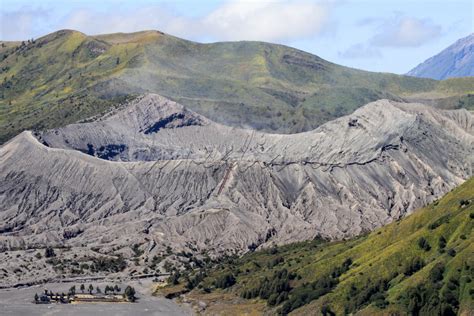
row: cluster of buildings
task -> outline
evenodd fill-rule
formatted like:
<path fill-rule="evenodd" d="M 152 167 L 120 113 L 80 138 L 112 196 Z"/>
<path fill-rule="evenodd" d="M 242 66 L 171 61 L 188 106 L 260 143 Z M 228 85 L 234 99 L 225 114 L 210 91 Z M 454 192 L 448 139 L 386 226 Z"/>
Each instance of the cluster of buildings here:
<path fill-rule="evenodd" d="M 114 294 L 94 293 L 53 293 L 50 291 L 45 290 L 41 295 L 35 294 L 34 303 L 39 304 L 47 304 L 56 303 L 69 304 L 85 302 L 127 302 L 131 300 L 125 295 L 113 293 Z"/>

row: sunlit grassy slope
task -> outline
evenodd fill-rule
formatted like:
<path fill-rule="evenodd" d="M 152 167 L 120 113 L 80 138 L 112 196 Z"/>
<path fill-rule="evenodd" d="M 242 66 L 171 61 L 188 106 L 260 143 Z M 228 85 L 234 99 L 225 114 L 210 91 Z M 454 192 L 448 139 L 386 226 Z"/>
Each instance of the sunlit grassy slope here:
<path fill-rule="evenodd" d="M 241 305 L 250 310 L 249 304 L 254 304 L 256 310 L 262 310 L 263 304 L 271 315 L 275 313 L 303 315 L 320 315 L 323 311 L 340 315 L 352 313 L 363 315 L 411 315 L 471 315 L 474 311 L 474 237 L 472 232 L 474 224 L 474 177 L 434 203 L 401 220 L 379 229 L 367 235 L 351 240 L 330 243 L 318 240 L 295 244 L 254 252 L 237 259 L 231 259 L 215 264 L 209 269 L 203 269 L 206 276 L 199 284 L 195 283 L 189 297 L 217 304 L 221 301 L 230 302 L 229 296 L 242 297 L 226 305 L 221 303 L 220 308 L 226 313 L 232 314 L 232 310 L 241 310 Z M 194 280 L 199 273 L 195 271 L 181 278 L 182 284 L 190 283 L 185 279 Z M 230 281 L 225 285 L 225 281 L 235 277 L 236 283 Z"/>
<path fill-rule="evenodd" d="M 400 99 L 414 96 L 418 99 L 435 99 L 434 103 L 449 107 L 472 107 L 472 98 L 467 95 L 474 92 L 474 78 L 438 81 L 381 73 L 373 73 L 340 66 L 326 61 L 316 56 L 285 46 L 259 42 L 232 42 L 208 44 L 194 43 L 155 31 L 147 31 L 129 34 L 118 34 L 87 36 L 79 32 L 62 30 L 32 41 L 18 42 L 3 42 L 0 48 L 0 144 L 23 129 L 56 127 L 106 111 L 109 107 L 137 94 L 153 92 L 172 98 L 213 119 L 230 124 L 248 126 L 271 131 L 294 132 L 312 129 L 329 120 L 348 113 L 367 102 L 382 98 Z"/>

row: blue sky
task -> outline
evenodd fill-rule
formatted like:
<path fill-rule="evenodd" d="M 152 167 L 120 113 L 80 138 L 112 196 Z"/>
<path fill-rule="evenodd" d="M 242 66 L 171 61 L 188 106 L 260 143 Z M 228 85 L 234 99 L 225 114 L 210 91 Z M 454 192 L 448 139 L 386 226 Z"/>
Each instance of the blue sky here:
<path fill-rule="evenodd" d="M 129 32 L 148 29 L 157 29 L 176 36 L 200 42 L 239 40 L 259 40 L 284 44 L 304 50 L 336 63 L 366 70 L 400 73 L 405 73 L 421 62 L 442 50 L 460 38 L 474 32 L 474 0 L 420 0 L 416 1 L 400 0 L 396 1 L 388 0 L 328 0 L 324 1 L 288 0 L 244 0 L 162 1 L 141 0 L 129 1 L 107 0 L 98 1 L 86 0 L 58 1 L 12 0 L 0 0 L 1 27 L 0 40 L 18 40 L 38 37 L 62 28 L 76 29 L 87 34 L 119 32 Z"/>

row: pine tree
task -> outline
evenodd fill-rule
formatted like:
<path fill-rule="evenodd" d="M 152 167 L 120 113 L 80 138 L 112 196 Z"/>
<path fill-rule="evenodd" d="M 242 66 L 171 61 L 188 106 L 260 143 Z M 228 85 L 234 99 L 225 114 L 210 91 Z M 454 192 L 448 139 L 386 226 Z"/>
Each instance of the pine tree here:
<path fill-rule="evenodd" d="M 74 294 L 75 296 L 76 290 L 75 284 L 74 286 L 72 286 L 69 290 L 69 295 L 73 296 Z"/>
<path fill-rule="evenodd" d="M 124 295 L 129 301 L 134 302 L 136 298 L 135 296 L 135 292 L 136 293 L 134 288 L 130 286 L 127 286 L 124 292 Z"/>

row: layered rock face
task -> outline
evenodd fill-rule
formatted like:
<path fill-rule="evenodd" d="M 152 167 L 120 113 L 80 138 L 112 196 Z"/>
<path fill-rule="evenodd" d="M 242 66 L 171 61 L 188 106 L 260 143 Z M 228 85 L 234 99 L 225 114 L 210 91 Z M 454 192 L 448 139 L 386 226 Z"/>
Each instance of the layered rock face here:
<path fill-rule="evenodd" d="M 95 120 L 44 132 L 24 132 L 0 148 L 0 247 L 45 245 L 95 246 L 109 252 L 138 243 L 150 255 L 170 245 L 176 251 L 183 249 L 202 250 L 216 254 L 232 251 L 242 252 L 257 246 L 298 241 L 319 236 L 336 239 L 354 236 L 397 219 L 434 200 L 472 176 L 474 131 L 472 114 L 464 110 L 445 111 L 418 104 L 399 103 L 383 100 L 367 104 L 350 115 L 330 122 L 313 131 L 290 135 L 268 134 L 252 130 L 238 129 L 218 124 L 158 95 L 146 95 L 115 112 Z"/>

